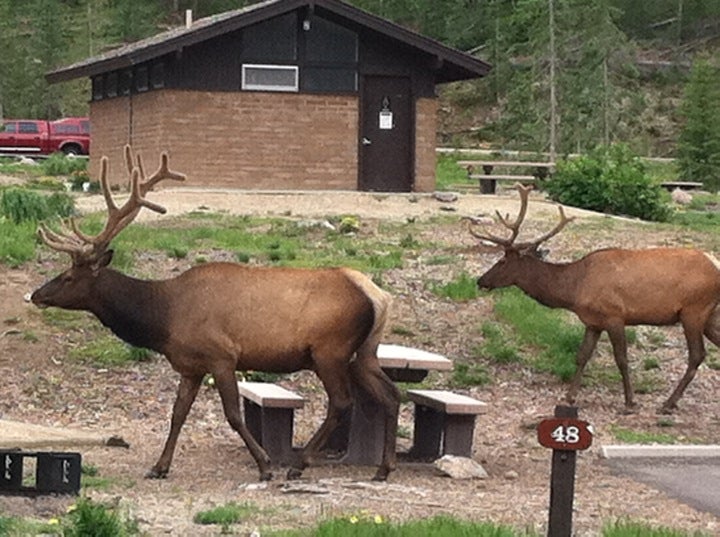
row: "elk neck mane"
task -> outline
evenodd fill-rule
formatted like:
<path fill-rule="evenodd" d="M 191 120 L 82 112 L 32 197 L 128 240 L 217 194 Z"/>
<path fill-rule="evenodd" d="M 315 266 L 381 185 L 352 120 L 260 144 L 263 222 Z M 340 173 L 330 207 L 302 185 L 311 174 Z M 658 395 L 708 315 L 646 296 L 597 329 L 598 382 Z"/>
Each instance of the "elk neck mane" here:
<path fill-rule="evenodd" d="M 165 290 L 165 281 L 143 280 L 131 277 L 109 268 L 104 268 L 98 274 L 95 284 L 97 300 L 88 308 L 103 324 L 124 341 L 135 346 L 149 348 L 161 353 L 169 337 L 169 329 L 167 325 L 169 306 L 169 297 Z"/>
<path fill-rule="evenodd" d="M 528 268 L 518 280 L 516 285 L 528 295 L 547 307 L 570 309 L 573 304 L 584 272 L 588 255 L 577 261 L 556 263 L 546 261 L 530 256 L 525 256 L 529 263 Z"/>

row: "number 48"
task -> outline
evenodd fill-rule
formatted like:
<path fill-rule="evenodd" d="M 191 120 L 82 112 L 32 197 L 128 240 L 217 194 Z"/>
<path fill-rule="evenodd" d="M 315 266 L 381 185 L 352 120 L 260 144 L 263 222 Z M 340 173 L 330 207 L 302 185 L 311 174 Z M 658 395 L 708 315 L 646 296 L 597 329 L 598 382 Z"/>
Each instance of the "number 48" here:
<path fill-rule="evenodd" d="M 555 441 L 562 443 L 572 444 L 580 442 L 580 431 L 578 427 L 574 426 L 570 426 L 566 427 L 561 425 L 552 431 L 551 436 Z"/>

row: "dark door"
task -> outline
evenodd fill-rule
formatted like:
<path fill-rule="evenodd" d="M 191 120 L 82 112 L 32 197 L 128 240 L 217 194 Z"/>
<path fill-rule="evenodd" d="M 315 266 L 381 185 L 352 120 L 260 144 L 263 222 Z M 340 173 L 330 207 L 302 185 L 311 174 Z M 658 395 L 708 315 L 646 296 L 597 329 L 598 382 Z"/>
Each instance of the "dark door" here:
<path fill-rule="evenodd" d="M 360 129 L 360 179 L 359 189 L 367 191 L 408 192 L 412 190 L 414 172 L 412 146 L 413 127 L 414 123 L 409 78 L 384 76 L 366 76 L 363 78 Z"/>

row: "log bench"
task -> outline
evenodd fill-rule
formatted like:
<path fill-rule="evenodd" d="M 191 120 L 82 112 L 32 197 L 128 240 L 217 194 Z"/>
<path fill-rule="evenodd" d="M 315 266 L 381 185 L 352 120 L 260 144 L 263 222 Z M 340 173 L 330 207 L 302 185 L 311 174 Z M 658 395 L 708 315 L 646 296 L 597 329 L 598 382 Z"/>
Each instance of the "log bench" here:
<path fill-rule="evenodd" d="M 244 419 L 249 431 L 258 442 L 265 450 L 272 461 L 276 463 L 289 464 L 293 462 L 294 454 L 292 444 L 293 439 L 294 409 L 303 407 L 305 400 L 299 395 L 276 384 L 259 382 L 238 382 L 238 391 L 243 400 Z"/>
<path fill-rule="evenodd" d="M 476 415 L 486 412 L 486 403 L 464 395 L 444 390 L 407 390 L 408 398 L 415 403 L 413 446 L 409 453 L 410 458 L 418 460 L 435 459 L 447 454 L 469 457 L 472 455 L 472 445 Z"/>

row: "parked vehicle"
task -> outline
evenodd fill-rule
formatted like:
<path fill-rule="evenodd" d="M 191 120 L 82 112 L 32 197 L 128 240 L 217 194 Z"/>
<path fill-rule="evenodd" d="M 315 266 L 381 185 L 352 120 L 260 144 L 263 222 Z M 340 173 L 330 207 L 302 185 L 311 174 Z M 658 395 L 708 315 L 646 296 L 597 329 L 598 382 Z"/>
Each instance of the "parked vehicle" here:
<path fill-rule="evenodd" d="M 54 121 L 34 120 L 4 120 L 0 128 L 0 153 L 9 154 L 32 155 L 47 155 L 60 151 L 68 155 L 89 155 L 90 139 L 90 122 L 88 117 L 71 117 Z"/>

